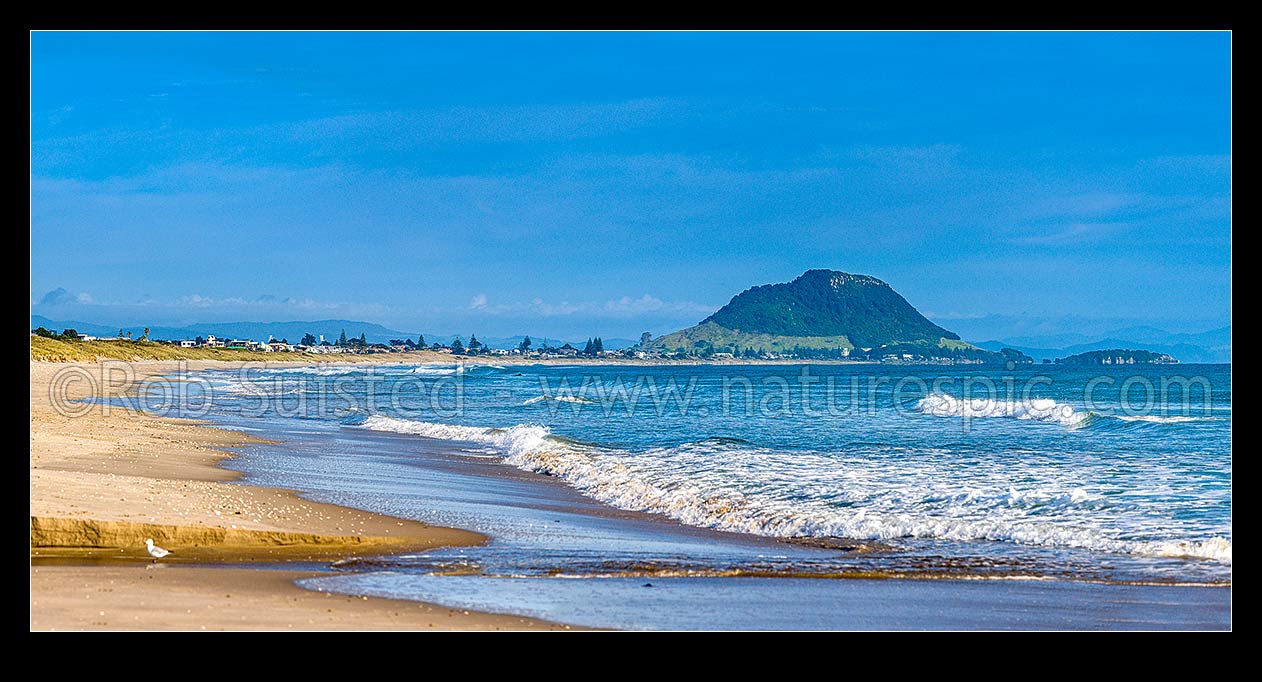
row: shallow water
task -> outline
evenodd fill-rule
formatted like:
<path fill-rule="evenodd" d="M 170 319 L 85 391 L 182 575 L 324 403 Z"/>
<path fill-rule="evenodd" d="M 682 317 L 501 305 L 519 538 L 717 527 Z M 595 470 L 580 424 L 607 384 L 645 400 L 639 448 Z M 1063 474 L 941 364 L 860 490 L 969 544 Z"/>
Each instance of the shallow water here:
<path fill-rule="evenodd" d="M 750 367 L 432 366 L 288 368 L 268 371 L 200 373 L 213 397 L 204 416 L 282 441 L 249 449 L 234 464 L 259 483 L 297 488 L 317 499 L 486 532 L 494 538 L 487 547 L 452 549 L 342 568 L 376 575 L 333 578 L 338 587 L 459 604 L 481 588 L 487 598 L 577 624 L 655 627 L 702 627 L 693 620 L 628 622 L 628 614 L 597 608 L 591 622 L 538 604 L 528 595 L 572 591 L 574 605 L 620 593 L 628 585 L 671 580 L 671 599 L 694 600 L 696 610 L 734 580 L 751 590 L 748 601 L 731 604 L 731 627 L 757 627 L 759 593 L 782 591 L 790 602 L 841 581 L 800 580 L 788 576 L 881 576 L 991 578 L 983 584 L 1017 584 L 1012 578 L 1051 578 L 1124 583 L 1222 583 L 1230 580 L 1230 375 L 1228 366 L 1125 367 L 1092 372 L 1050 366 L 999 372 L 956 367 L 808 366 Z M 765 627 L 886 627 L 836 621 L 823 605 L 788 618 L 767 614 Z M 1192 377 L 1199 391 L 1140 410 L 1143 390 L 1173 376 Z M 1213 604 L 1229 600 L 1230 589 L 1196 589 L 1185 598 Z M 986 381 L 1018 392 L 978 397 Z M 1096 599 L 1083 587 L 1055 593 L 1070 599 Z M 152 406 L 182 404 L 155 391 L 147 397 Z M 1083 614 L 1082 627 L 1107 627 L 1096 617 Z M 1028 588 L 1004 587 L 987 593 L 999 596 Z M 1132 395 L 1124 402 L 1119 387 L 1129 381 Z M 1165 620 L 1189 624 L 1172 609 Z M 640 402 L 628 409 L 636 384 Z M 1020 618 L 995 627 L 1022 627 Z"/>

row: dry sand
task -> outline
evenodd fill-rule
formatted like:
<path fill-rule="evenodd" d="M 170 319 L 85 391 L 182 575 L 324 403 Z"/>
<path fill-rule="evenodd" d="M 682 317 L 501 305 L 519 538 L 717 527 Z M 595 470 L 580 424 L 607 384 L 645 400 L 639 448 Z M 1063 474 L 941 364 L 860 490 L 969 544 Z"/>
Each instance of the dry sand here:
<path fill-rule="evenodd" d="M 479 614 L 469 616 L 440 607 L 381 599 L 330 598 L 293 586 L 293 579 L 307 575 L 287 571 L 193 567 L 201 561 L 325 560 L 485 542 L 483 535 L 303 500 L 286 490 L 227 484 L 240 475 L 217 466 L 231 448 L 252 442 L 248 436 L 183 420 L 166 419 L 98 405 L 75 417 L 54 410 L 49 388 L 75 399 L 93 393 L 118 396 L 134 388 L 117 370 L 111 382 L 107 373 L 123 364 L 31 363 L 30 515 L 32 548 L 31 621 L 32 629 L 201 629 L 386 629 L 558 627 L 527 619 Z M 129 363 L 135 379 L 173 371 L 176 362 Z M 149 564 L 143 541 L 148 537 L 175 552 L 159 565 Z M 268 608 L 244 609 L 240 605 L 242 595 Z M 66 560 L 91 561 L 98 565 L 62 565 Z M 190 369 L 213 363 L 202 363 L 185 363 Z"/>

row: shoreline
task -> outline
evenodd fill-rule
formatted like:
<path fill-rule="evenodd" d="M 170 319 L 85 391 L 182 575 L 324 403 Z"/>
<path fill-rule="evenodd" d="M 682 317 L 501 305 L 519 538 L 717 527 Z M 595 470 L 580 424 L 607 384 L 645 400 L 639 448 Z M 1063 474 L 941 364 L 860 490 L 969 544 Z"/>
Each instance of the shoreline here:
<path fill-rule="evenodd" d="M 135 387 L 136 381 L 190 365 L 185 361 L 128 362 L 132 376 L 116 385 L 106 380 L 90 388 L 82 382 L 53 384 L 57 371 L 73 367 L 105 373 L 102 363 L 47 363 L 31 361 L 30 439 L 31 628 L 39 629 L 188 627 L 189 623 L 164 620 L 159 613 L 122 623 L 102 624 L 87 617 L 86 603 L 70 593 L 94 584 L 102 591 L 91 609 L 108 600 L 116 611 L 135 599 L 139 589 L 156 602 L 155 587 L 211 610 L 226 603 L 222 593 L 249 591 L 260 577 L 275 578 L 275 568 L 205 568 L 206 563 L 270 563 L 284 561 L 325 561 L 400 553 L 444 546 L 472 546 L 486 542 L 485 534 L 438 526 L 303 499 L 293 490 L 231 484 L 243 475 L 220 466 L 238 448 L 264 441 L 198 421 L 162 418 L 100 403 L 75 416 L 61 414 L 51 405 L 50 391 L 57 388 L 65 398 L 120 397 Z M 371 599 L 372 608 L 356 605 L 353 619 L 331 623 L 332 628 L 454 628 L 448 608 L 422 604 L 427 610 Z M 460 619 L 463 628 L 562 628 L 566 626 L 513 616 L 481 614 Z M 273 613 L 257 620 L 207 620 L 208 627 L 238 629 L 279 627 Z M 304 614 L 308 601 L 289 593 L 282 601 L 292 602 L 289 627 L 320 624 L 314 614 Z M 174 552 L 159 564 L 150 563 L 143 542 L 148 536 Z M 155 566 L 186 578 L 154 581 Z M 228 571 L 215 580 L 193 580 L 195 572 Z M 382 617 L 386 613 L 409 613 L 415 622 Z M 195 361 L 195 365 L 233 366 L 223 361 Z M 268 595 L 289 592 L 272 585 Z M 292 591 L 306 592 L 290 581 Z M 320 573 L 302 572 L 298 579 Z"/>
<path fill-rule="evenodd" d="M 354 607 L 310 600 L 311 585 L 361 584 L 347 579 L 375 575 L 323 570 L 333 560 L 404 553 L 418 528 L 429 534 L 420 547 L 468 547 L 477 555 L 487 535 L 403 520 L 299 497 L 293 490 L 229 484 L 245 475 L 222 466 L 238 448 L 253 444 L 305 470 L 303 437 L 272 436 L 286 443 L 256 438 L 250 426 L 156 417 L 113 405 L 91 404 L 88 419 L 58 416 L 49 404 L 50 377 L 60 369 L 99 371 L 104 395 L 124 396 L 139 380 L 176 371 L 265 366 L 312 366 L 313 362 L 109 361 L 102 363 L 31 363 L 32 393 L 31 504 L 32 536 L 49 545 L 111 545 L 82 547 L 32 547 L 31 629 L 241 629 L 571 629 L 584 626 L 638 627 L 640 612 L 630 619 L 593 619 L 548 604 L 545 595 L 562 587 L 548 583 L 513 589 L 497 577 L 480 578 L 477 585 L 503 591 L 497 601 L 462 601 L 445 592 L 402 593 L 354 587 L 338 597 Z M 403 512 L 389 505 L 365 507 L 499 536 L 512 524 L 472 522 L 456 515 Z M 832 595 L 870 594 L 883 599 L 908 591 L 903 580 L 840 580 Z M 407 487 L 423 509 L 449 510 L 458 486 Z M 250 479 L 297 488 L 314 498 L 344 505 L 347 500 L 301 478 Z M 234 601 L 257 581 L 270 587 L 252 593 L 248 599 L 275 604 L 276 612 L 254 618 L 249 610 L 234 610 Z M 717 576 L 679 583 L 679 593 L 701 593 L 728 580 L 761 580 L 758 576 Z M 224 489 L 233 491 L 232 507 L 212 518 L 215 506 L 198 503 L 201 515 L 178 504 L 185 498 L 213 502 Z M 156 565 L 149 562 L 142 548 L 146 536 L 177 552 Z M 156 590 L 162 603 L 181 604 L 193 620 L 163 611 L 150 613 L 134 604 L 153 603 Z M 953 594 L 965 583 L 1030 581 L 981 581 L 944 579 L 913 582 L 940 584 L 932 594 Z M 639 574 L 594 585 L 588 592 L 620 597 L 618 582 L 647 580 Z M 1070 604 L 1084 593 L 1073 579 L 1054 589 Z M 539 519 L 551 525 L 566 508 L 542 501 Z M 104 379 L 107 369 L 125 367 L 134 375 L 129 385 Z M 908 622 L 937 623 L 927 612 L 907 613 Z M 702 538 L 707 531 L 686 527 L 670 536 Z M 760 628 L 762 610 L 754 609 L 745 627 Z M 82 478 L 96 498 L 65 484 Z M 801 580 L 791 580 L 790 594 L 811 592 Z M 538 620 L 501 611 L 500 604 L 542 618 Z M 1153 622 L 1190 623 L 1163 612 Z M 1158 592 L 1144 592 L 1141 599 L 1155 604 L 1164 598 Z M 1208 614 L 1225 598 L 1217 595 L 1205 601 Z M 669 629 L 686 621 L 674 618 L 655 621 Z M 1171 584 L 1121 586 L 1165 591 Z M 306 511 L 297 519 L 286 504 L 300 504 Z M 136 491 L 116 501 L 106 491 Z M 774 598 L 778 586 L 749 599 Z M 65 514 L 39 514 L 41 503 Z M 507 483 L 517 476 L 497 471 L 495 478 Z M 385 520 L 387 526 L 366 526 L 365 518 Z M 630 518 L 625 514 L 600 513 L 593 518 Z M 442 531 L 456 534 L 439 542 L 432 534 Z M 664 574 L 652 576 L 654 583 L 678 579 Z M 217 537 L 202 537 L 208 527 L 216 527 Z M 152 507 L 163 507 L 166 516 L 149 513 Z M 365 542 L 375 533 L 387 543 Z M 974 614 L 985 626 L 986 610 Z M 318 446 L 306 454 L 332 451 Z M 441 586 L 459 589 L 459 580 Z M 94 426 L 86 432 L 66 427 Z M 51 540 L 58 532 L 71 538 Z M 396 355 L 381 358 L 402 363 Z M 531 363 L 570 365 L 574 362 Z"/>

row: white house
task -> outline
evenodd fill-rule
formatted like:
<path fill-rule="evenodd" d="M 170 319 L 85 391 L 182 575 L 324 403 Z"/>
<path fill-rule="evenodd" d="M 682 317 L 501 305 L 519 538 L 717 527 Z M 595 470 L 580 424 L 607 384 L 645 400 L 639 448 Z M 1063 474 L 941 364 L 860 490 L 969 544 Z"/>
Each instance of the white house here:
<path fill-rule="evenodd" d="M 182 348 L 194 348 L 197 344 L 195 340 L 189 340 L 180 340 L 178 345 Z"/>

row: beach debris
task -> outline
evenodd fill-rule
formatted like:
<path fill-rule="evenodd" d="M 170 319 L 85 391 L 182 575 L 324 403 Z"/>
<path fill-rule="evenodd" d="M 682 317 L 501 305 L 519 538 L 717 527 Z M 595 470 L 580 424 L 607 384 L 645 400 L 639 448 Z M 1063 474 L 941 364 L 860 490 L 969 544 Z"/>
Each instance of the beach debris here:
<path fill-rule="evenodd" d="M 650 582 L 646 583 L 641 587 L 652 588 L 653 586 L 651 582 Z"/>
<path fill-rule="evenodd" d="M 151 538 L 144 541 L 146 542 L 147 552 L 156 560 L 163 558 L 172 553 L 172 552 L 166 549 L 156 546 Z"/>

